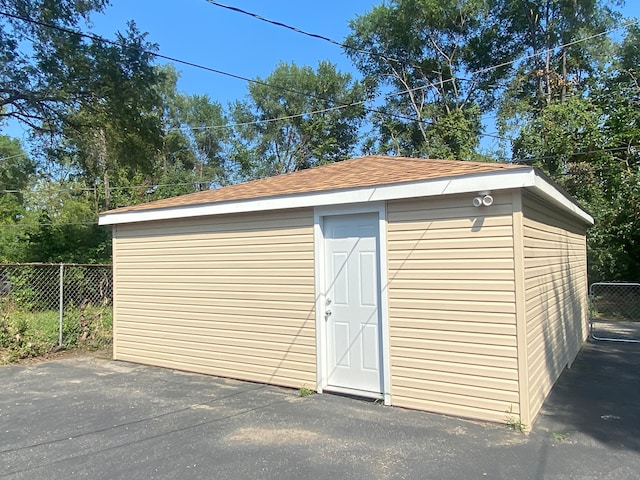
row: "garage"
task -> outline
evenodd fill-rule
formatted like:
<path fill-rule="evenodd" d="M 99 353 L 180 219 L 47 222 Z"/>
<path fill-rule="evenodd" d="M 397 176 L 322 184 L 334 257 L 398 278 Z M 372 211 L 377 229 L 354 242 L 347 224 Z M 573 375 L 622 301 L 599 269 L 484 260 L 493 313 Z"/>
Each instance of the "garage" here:
<path fill-rule="evenodd" d="M 586 230 L 594 219 L 550 180 L 530 166 L 379 156 L 367 156 L 293 173 L 108 211 L 100 215 L 100 224 L 113 226 L 114 304 L 114 359 L 257 382 L 381 399 L 385 404 L 502 423 L 508 413 L 530 426 L 559 374 L 575 358 L 588 334 L 587 307 Z"/>

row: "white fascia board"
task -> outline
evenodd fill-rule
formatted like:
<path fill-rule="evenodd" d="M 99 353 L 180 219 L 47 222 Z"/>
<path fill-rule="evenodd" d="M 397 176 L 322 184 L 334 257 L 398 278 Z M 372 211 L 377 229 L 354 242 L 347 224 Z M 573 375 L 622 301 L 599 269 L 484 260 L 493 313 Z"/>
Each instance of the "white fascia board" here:
<path fill-rule="evenodd" d="M 481 191 L 491 191 L 518 188 L 536 187 L 537 176 L 532 168 L 528 169 L 509 170 L 456 177 L 426 180 L 397 184 L 306 193 L 197 205 L 192 205 L 117 213 L 105 213 L 99 216 L 99 225 L 109 225 L 150 221 L 239 213 L 256 212 L 285 209 L 350 204 L 464 193 L 477 193 Z M 547 191 L 553 191 L 568 204 L 572 205 L 571 211 L 585 213 L 547 182 L 542 182 L 550 188 L 542 190 L 543 195 L 548 196 Z"/>
<path fill-rule="evenodd" d="M 564 194 L 542 177 L 537 175 L 535 177 L 535 183 L 532 189 L 539 195 L 567 211 L 580 218 L 588 224 L 593 226 L 594 222 L 593 217 L 578 205 L 572 201 Z"/>

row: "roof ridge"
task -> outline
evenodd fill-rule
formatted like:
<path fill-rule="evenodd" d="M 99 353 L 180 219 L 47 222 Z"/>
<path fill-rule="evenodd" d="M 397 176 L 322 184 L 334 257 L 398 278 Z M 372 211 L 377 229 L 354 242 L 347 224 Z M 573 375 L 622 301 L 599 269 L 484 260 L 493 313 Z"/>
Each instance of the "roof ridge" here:
<path fill-rule="evenodd" d="M 531 168 L 509 164 L 455 160 L 419 158 L 387 155 L 367 155 L 316 166 L 311 168 L 253 180 L 209 190 L 201 191 L 140 204 L 113 209 L 105 213 L 116 213 L 142 210 L 157 209 L 235 201 L 345 189 L 377 186 L 419 181 L 434 180 L 440 178 L 495 172 L 516 168 Z M 432 167 L 427 169 L 415 168 L 419 162 Z"/>

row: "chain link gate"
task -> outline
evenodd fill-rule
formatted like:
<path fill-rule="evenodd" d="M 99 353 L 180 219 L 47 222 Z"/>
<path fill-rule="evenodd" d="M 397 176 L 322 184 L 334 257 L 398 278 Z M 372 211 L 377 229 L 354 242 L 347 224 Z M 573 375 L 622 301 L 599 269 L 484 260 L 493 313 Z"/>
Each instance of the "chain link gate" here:
<path fill-rule="evenodd" d="M 640 343 L 640 283 L 610 282 L 599 282 L 591 284 L 589 292 L 590 306 L 590 334 L 593 339 L 619 342 Z"/>
<path fill-rule="evenodd" d="M 15 358 L 21 358 L 39 355 L 55 349 L 82 346 L 99 348 L 111 344 L 112 314 L 112 265 L 57 264 L 0 264 L 0 348 Z"/>

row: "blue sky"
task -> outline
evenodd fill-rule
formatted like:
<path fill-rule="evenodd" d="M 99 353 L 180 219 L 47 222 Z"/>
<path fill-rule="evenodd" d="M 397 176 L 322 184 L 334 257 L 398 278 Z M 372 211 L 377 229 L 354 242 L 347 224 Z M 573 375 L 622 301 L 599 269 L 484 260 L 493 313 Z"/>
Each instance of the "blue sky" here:
<path fill-rule="evenodd" d="M 94 17 L 94 32 L 111 38 L 116 30 L 122 28 L 128 19 L 134 19 L 140 31 L 149 33 L 148 40 L 157 43 L 162 54 L 186 60 L 250 78 L 268 76 L 280 61 L 315 66 L 322 60 L 330 60 L 343 71 L 353 71 L 350 63 L 340 47 L 321 40 L 310 38 L 299 34 L 211 4 L 204 0 L 112 0 L 112 6 L 102 15 Z M 357 15 L 365 13 L 378 3 L 371 0 L 325 0 L 314 2 L 302 0 L 221 0 L 220 3 L 230 5 L 340 41 L 349 33 L 348 21 Z M 248 90 L 245 82 L 184 66 L 176 66 L 182 75 L 178 88 L 186 93 L 206 93 L 223 104 L 244 96 Z"/>

